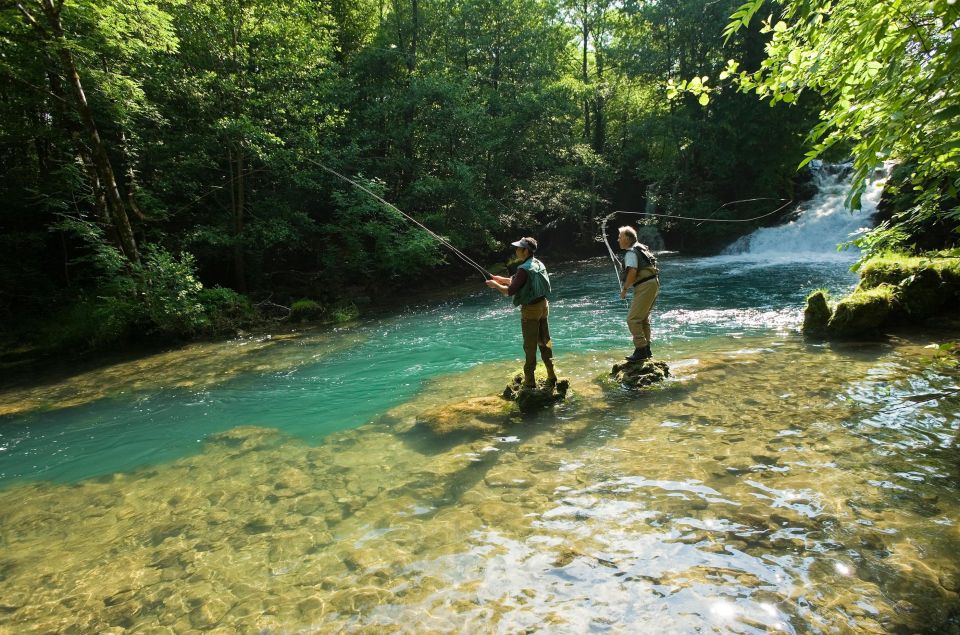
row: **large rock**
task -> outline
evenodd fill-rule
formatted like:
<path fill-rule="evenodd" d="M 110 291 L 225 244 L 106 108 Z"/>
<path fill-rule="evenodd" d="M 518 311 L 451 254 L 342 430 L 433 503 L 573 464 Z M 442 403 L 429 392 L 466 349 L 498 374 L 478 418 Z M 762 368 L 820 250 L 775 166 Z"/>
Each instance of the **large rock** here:
<path fill-rule="evenodd" d="M 670 374 L 668 365 L 661 361 L 646 360 L 636 362 L 628 361 L 614 365 L 611 372 L 611 378 L 625 388 L 645 388 L 664 381 Z"/>
<path fill-rule="evenodd" d="M 802 330 L 805 335 L 816 336 L 824 335 L 827 331 L 827 325 L 831 316 L 831 310 L 829 306 L 826 292 L 821 289 L 812 293 L 807 297 Z"/>
<path fill-rule="evenodd" d="M 932 268 L 921 268 L 916 273 L 903 279 L 898 285 L 897 289 L 900 307 L 910 321 L 924 320 L 938 314 L 943 307 L 947 304 L 950 297 L 950 289 L 941 277 L 940 272 Z"/>
<path fill-rule="evenodd" d="M 481 434 L 496 432 L 509 422 L 511 415 L 517 413 L 514 404 L 499 397 L 478 397 L 459 402 L 445 405 L 425 412 L 417 416 L 417 426 L 429 430 L 440 437 L 457 433 L 477 433 Z"/>
<path fill-rule="evenodd" d="M 564 399 L 569 388 L 569 381 L 565 379 L 550 383 L 545 377 L 536 376 L 536 387 L 526 387 L 522 386 L 523 378 L 522 372 L 514 375 L 512 382 L 505 388 L 502 397 L 508 401 L 515 401 L 520 411 L 524 413 L 533 412 L 551 405 Z"/>
<path fill-rule="evenodd" d="M 859 290 L 838 302 L 827 324 L 827 333 L 832 337 L 867 337 L 875 335 L 884 324 L 891 312 L 896 301 L 895 288 L 891 285 L 884 283 L 877 287 L 866 290 Z"/>

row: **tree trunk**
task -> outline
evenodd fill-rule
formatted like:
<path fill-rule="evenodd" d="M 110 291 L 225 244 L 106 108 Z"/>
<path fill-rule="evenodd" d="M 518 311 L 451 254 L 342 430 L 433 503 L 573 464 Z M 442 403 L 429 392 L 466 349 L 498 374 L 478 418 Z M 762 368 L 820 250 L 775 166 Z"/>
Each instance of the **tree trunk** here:
<path fill-rule="evenodd" d="M 134 160 L 128 144 L 126 133 L 121 128 L 120 139 L 121 150 L 126 163 L 126 201 L 130 209 L 140 222 L 146 220 L 145 216 L 136 201 L 136 196 L 139 189 L 134 168 Z"/>
<path fill-rule="evenodd" d="M 233 151 L 228 147 L 228 163 L 230 167 L 231 189 L 232 224 L 233 234 L 233 261 L 236 290 L 245 294 L 246 289 L 245 262 L 244 258 L 243 241 L 245 194 L 245 185 L 243 176 L 244 164 L 244 158 L 242 149 L 237 149 L 235 158 Z"/>
<path fill-rule="evenodd" d="M 588 43 L 589 33 L 588 6 L 586 0 L 583 5 L 582 28 L 582 80 L 585 87 L 589 84 L 588 63 Z M 591 128 L 590 105 L 589 97 L 585 95 L 583 100 L 584 122 L 584 126 L 583 137 L 585 141 L 589 141 Z"/>
<path fill-rule="evenodd" d="M 605 114 L 604 110 L 605 106 L 604 99 L 602 92 L 603 74 L 603 58 L 601 50 L 598 47 L 595 52 L 596 68 L 596 76 L 598 80 L 598 91 L 594 101 L 594 124 L 593 147 L 597 153 L 602 154 L 605 149 Z"/>
<path fill-rule="evenodd" d="M 74 106 L 85 131 L 93 165 L 99 178 L 100 185 L 105 195 L 110 222 L 119 238 L 121 250 L 130 262 L 139 262 L 139 254 L 124 202 L 121 197 L 113 169 L 105 147 L 102 141 L 91 109 L 88 104 L 79 74 L 63 30 L 58 7 L 54 6 L 52 0 L 43 0 L 43 9 L 50 31 L 49 36 L 53 42 L 65 75 L 69 80 Z M 21 7 L 21 11 L 30 22 L 32 16 Z M 33 23 L 42 33 L 46 32 L 34 21 Z"/>
<path fill-rule="evenodd" d="M 67 113 L 63 106 L 69 103 L 59 76 L 52 72 L 48 74 L 50 92 L 56 97 L 54 112 L 55 119 L 63 130 L 67 132 L 74 146 L 76 158 L 83 167 L 91 188 L 93 208 L 98 222 L 113 245 L 122 250 L 122 245 L 115 226 L 111 220 L 105 192 L 102 187 L 99 175 L 88 150 L 83 141 L 80 127 Z"/>

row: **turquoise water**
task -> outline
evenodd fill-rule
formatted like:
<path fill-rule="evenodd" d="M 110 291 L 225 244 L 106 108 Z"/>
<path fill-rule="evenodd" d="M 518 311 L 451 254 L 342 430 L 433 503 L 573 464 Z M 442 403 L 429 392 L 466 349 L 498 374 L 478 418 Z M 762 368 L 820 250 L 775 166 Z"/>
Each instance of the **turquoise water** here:
<path fill-rule="evenodd" d="M 610 263 L 601 259 L 552 267 L 557 291 L 551 319 L 561 375 L 570 378 L 572 392 L 554 408 L 529 415 L 509 414 L 497 396 L 520 362 L 517 310 L 480 284 L 391 317 L 330 330 L 299 330 L 191 346 L 96 369 L 50 384 L 0 393 L 0 626 L 0 633 L 571 633 L 940 633 L 960 630 L 960 495 L 955 487 L 960 409 L 956 359 L 935 353 L 943 335 L 916 333 L 869 343 L 816 343 L 797 335 L 804 295 L 815 286 L 843 292 L 856 282 L 843 258 L 796 261 L 664 258 L 662 296 L 654 315 L 654 354 L 670 365 L 672 377 L 653 391 L 629 392 L 601 379 L 630 346 Z"/>
<path fill-rule="evenodd" d="M 507 299 L 484 288 L 478 279 L 475 292 L 385 319 L 365 322 L 330 336 L 347 342 L 346 347 L 328 354 L 329 340 L 317 347 L 317 360 L 309 359 L 310 343 L 291 342 L 286 348 L 307 349 L 307 359 L 273 372 L 245 374 L 195 390 L 160 385 L 109 396 L 83 405 L 0 418 L 0 485 L 27 479 L 70 481 L 166 461 L 196 451 L 207 435 L 246 423 L 275 428 L 314 443 L 332 432 L 358 426 L 417 394 L 429 379 L 494 361 L 520 359 L 518 313 Z M 831 258 L 826 262 L 774 262 L 728 257 L 693 259 L 665 256 L 662 266 L 662 290 L 653 319 L 655 353 L 668 356 L 719 338 L 795 329 L 799 325 L 804 297 L 812 288 L 826 287 L 840 293 L 851 289 L 856 280 L 849 258 Z M 555 296 L 551 306 L 551 331 L 561 369 L 565 353 L 608 352 L 613 356 L 631 349 L 624 321 L 627 306 L 618 299 L 615 275 L 609 260 L 597 259 L 552 267 Z M 189 358 L 179 370 L 189 375 Z"/>

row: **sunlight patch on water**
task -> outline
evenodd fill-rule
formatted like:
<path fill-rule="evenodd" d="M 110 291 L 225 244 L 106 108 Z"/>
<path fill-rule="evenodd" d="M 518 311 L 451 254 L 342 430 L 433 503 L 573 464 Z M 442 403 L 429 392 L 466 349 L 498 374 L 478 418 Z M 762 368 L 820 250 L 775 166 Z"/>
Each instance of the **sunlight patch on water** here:
<path fill-rule="evenodd" d="M 880 429 L 867 425 L 887 403 L 867 395 L 908 396 L 912 390 L 950 384 L 951 376 L 920 367 L 890 348 L 810 349 L 798 340 L 757 337 L 699 352 L 679 371 L 688 380 L 635 400 L 608 391 L 593 380 L 609 370 L 609 359 L 589 353 L 571 356 L 575 395 L 551 412 L 511 420 L 494 430 L 435 437 L 416 425 L 418 411 L 497 389 L 516 362 L 490 364 L 430 381 L 416 398 L 394 408 L 377 422 L 330 435 L 316 447 L 269 429 L 245 426 L 209 437 L 199 454 L 168 464 L 68 484 L 26 483 L 0 490 L 0 604 L 0 629 L 97 632 L 113 629 L 186 631 L 219 628 L 253 632 L 376 631 L 402 626 L 412 632 L 633 631 L 655 623 L 657 632 L 934 631 L 959 607 L 951 590 L 960 538 L 955 529 L 960 502 L 949 476 L 950 445 L 929 442 L 956 432 L 960 403 L 912 403 L 897 427 Z M 921 438 L 926 451 L 912 451 Z"/>
<path fill-rule="evenodd" d="M 749 308 L 751 309 L 715 309 L 693 310 L 679 309 L 665 312 L 660 316 L 660 320 L 681 332 L 689 325 L 704 325 L 731 330 L 743 328 L 764 329 L 771 329 L 782 331 L 797 329 L 802 323 L 802 311 L 794 308 L 786 308 L 765 310 Z"/>

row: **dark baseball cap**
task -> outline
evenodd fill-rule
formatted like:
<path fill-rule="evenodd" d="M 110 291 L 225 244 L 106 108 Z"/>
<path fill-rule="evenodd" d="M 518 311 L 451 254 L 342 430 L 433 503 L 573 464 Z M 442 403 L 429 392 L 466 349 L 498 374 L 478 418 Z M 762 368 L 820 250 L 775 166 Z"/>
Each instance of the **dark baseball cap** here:
<path fill-rule="evenodd" d="M 511 243 L 512 246 L 517 247 L 525 248 L 532 252 L 536 252 L 538 244 L 535 238 L 529 237 L 524 237 L 519 240 Z"/>

